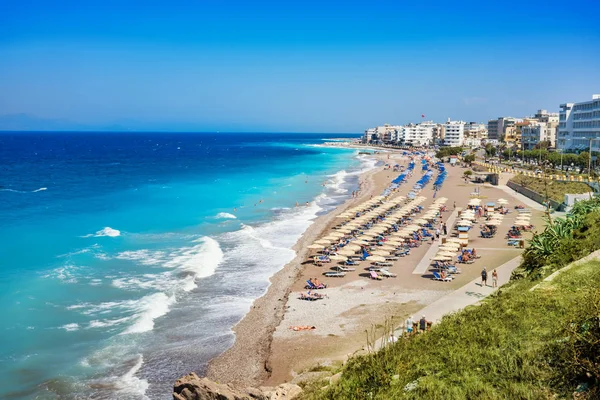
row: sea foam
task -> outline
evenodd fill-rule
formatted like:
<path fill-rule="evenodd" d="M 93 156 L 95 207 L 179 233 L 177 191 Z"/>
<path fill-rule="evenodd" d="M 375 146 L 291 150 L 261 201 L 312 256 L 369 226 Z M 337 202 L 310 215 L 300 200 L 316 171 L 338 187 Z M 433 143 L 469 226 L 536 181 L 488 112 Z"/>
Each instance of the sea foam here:
<path fill-rule="evenodd" d="M 231 213 L 221 212 L 214 217 L 216 219 L 236 219 L 237 217 Z"/>
<path fill-rule="evenodd" d="M 110 227 L 106 227 L 93 234 L 88 234 L 82 237 L 85 237 L 83 238 L 92 237 L 117 237 L 121 235 L 121 231 L 114 229 Z"/>

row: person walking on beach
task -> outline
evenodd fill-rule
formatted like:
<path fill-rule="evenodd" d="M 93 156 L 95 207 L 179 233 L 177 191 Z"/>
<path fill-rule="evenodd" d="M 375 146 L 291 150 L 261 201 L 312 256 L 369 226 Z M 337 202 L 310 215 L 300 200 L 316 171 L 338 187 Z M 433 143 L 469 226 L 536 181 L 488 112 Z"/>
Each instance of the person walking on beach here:
<path fill-rule="evenodd" d="M 440 235 L 440 230 L 438 227 L 435 232 L 435 235 L 436 239 L 439 239 Z"/>
<path fill-rule="evenodd" d="M 497 286 L 498 275 L 496 270 L 495 268 L 492 274 L 493 287 L 496 288 Z"/>
<path fill-rule="evenodd" d="M 414 321 L 412 316 L 411 316 L 406 320 L 405 325 L 405 327 L 407 335 L 412 336 L 413 332 Z"/>
<path fill-rule="evenodd" d="M 484 286 L 484 285 L 487 286 L 487 272 L 486 267 L 484 267 L 481 273 L 482 282 L 481 285 Z"/>
<path fill-rule="evenodd" d="M 454 201 L 453 204 L 453 209 L 456 210 L 456 201 Z"/>
<path fill-rule="evenodd" d="M 419 322 L 419 329 L 421 333 L 424 333 L 427 329 L 427 322 L 425 315 L 423 315 Z"/>
<path fill-rule="evenodd" d="M 447 236 L 447 227 L 446 223 L 443 223 L 443 232 L 444 236 Z"/>

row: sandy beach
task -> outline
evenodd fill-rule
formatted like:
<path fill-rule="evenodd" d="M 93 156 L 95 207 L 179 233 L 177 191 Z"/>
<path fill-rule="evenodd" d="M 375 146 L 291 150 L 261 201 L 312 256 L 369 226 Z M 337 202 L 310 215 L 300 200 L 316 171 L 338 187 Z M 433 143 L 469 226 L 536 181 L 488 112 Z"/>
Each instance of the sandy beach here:
<path fill-rule="evenodd" d="M 390 270 L 398 276 L 378 281 L 369 279 L 365 269 L 369 264 L 366 260 L 342 278 L 325 278 L 322 274 L 335 264 L 325 264 L 319 268 L 307 259 L 315 253 L 306 247 L 341 221 L 335 217 L 345 210 L 383 192 L 399 173 L 379 167 L 361 176 L 362 190 L 359 197 L 351 199 L 330 213 L 316 219 L 295 246 L 296 258 L 271 278 L 271 285 L 264 296 L 256 300 L 251 310 L 235 328 L 236 341 L 230 349 L 210 363 L 206 376 L 214 380 L 244 386 L 275 385 L 292 380 L 299 374 L 318 364 L 329 364 L 342 361 L 366 345 L 366 331 L 389 320 L 397 327 L 409 316 L 476 278 L 484 266 L 490 271 L 519 255 L 522 250 L 507 246 L 505 235 L 517 216 L 513 206 L 521 204 L 518 198 L 497 187 L 478 185 L 482 202 L 493 201 L 503 197 L 509 201 L 508 207 L 511 211 L 503 220 L 494 239 L 479 238 L 479 224 L 475 224 L 469 234 L 469 248 L 475 247 L 481 257 L 472 264 L 459 264 L 462 271 L 451 283 L 433 281 L 429 263 L 441 241 L 425 242 L 419 247 L 412 249 L 409 255 L 394 262 Z M 457 213 L 452 205 L 465 208 L 476 185 L 464 181 L 462 177 L 465 168 L 448 166 L 448 177 L 436 197 L 448 197 L 448 209 L 440 218 L 448 223 L 449 233 Z M 306 280 L 315 277 L 328 284 L 328 288 L 321 291 L 328 298 L 311 302 L 300 299 Z M 408 165 L 409 159 L 398 152 L 387 152 L 373 155 L 379 160 L 392 164 Z M 422 175 L 418 162 L 413 176 L 400 186 L 395 195 L 406 195 Z M 419 194 L 427 199 L 421 205 L 426 208 L 435 200 L 433 187 L 430 182 Z M 541 212 L 532 209 L 532 223 L 537 226 L 542 225 Z M 296 332 L 289 328 L 290 326 L 315 326 L 316 330 Z"/>

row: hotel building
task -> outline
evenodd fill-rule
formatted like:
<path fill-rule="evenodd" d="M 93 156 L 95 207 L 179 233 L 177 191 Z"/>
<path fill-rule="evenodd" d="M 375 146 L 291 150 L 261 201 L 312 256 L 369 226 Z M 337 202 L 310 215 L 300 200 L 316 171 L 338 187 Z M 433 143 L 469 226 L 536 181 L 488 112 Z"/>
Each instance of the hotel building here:
<path fill-rule="evenodd" d="M 565 103 L 560 105 L 558 134 L 557 141 L 557 147 L 564 151 L 570 151 L 587 150 L 591 146 L 593 151 L 600 151 L 600 94 L 594 94 L 591 101 L 575 103 Z"/>

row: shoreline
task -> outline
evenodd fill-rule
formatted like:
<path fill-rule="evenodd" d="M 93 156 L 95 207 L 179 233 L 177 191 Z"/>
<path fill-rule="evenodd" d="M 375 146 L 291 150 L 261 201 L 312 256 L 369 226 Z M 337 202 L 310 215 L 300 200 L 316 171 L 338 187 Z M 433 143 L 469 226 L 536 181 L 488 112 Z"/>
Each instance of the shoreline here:
<path fill-rule="evenodd" d="M 269 278 L 270 284 L 265 294 L 255 300 L 247 314 L 232 328 L 235 338 L 233 345 L 223 353 L 211 360 L 208 364 L 204 375 L 214 381 L 225 382 L 241 386 L 259 386 L 269 378 L 272 368 L 269 361 L 274 332 L 283 320 L 289 296 L 303 269 L 309 251 L 306 247 L 319 237 L 329 228 L 336 216 L 355 204 L 360 203 L 377 194 L 374 178 L 379 169 L 375 167 L 360 174 L 358 180 L 360 192 L 357 198 L 349 198 L 332 210 L 325 214 L 317 217 L 291 248 L 296 252 L 296 256 L 280 270 Z M 379 157 L 373 157 L 377 161 L 381 161 Z"/>
<path fill-rule="evenodd" d="M 491 239 L 482 239 L 475 228 L 469 240 L 469 246 L 476 247 L 482 258 L 471 265 L 461 265 L 462 272 L 452 282 L 442 283 L 432 280 L 430 261 L 440 243 L 427 242 L 411 250 L 411 254 L 394 262 L 393 269 L 399 278 L 372 281 L 361 269 L 342 278 L 328 279 L 327 298 L 316 303 L 303 301 L 294 295 L 304 291 L 304 281 L 310 277 L 319 276 L 326 270 L 306 261 L 311 251 L 305 247 L 336 225 L 333 219 L 349 207 L 365 201 L 371 195 L 380 195 L 397 173 L 378 168 L 360 175 L 360 180 L 365 182 L 359 198 L 348 200 L 330 212 L 316 219 L 294 246 L 296 257 L 270 279 L 272 284 L 265 295 L 255 301 L 251 310 L 234 328 L 236 339 L 232 347 L 209 363 L 206 374 L 209 379 L 242 387 L 275 386 L 285 382 L 298 383 L 316 376 L 315 365 L 329 366 L 344 362 L 351 355 L 365 349 L 365 332 L 388 321 L 396 327 L 409 316 L 457 290 L 477 277 L 484 266 L 489 269 L 499 267 L 520 254 L 523 250 L 507 247 L 503 234 Z M 452 203 L 464 207 L 471 198 L 474 184 L 464 182 L 462 175 L 465 167 L 449 167 L 447 181 L 437 193 L 431 185 L 422 188 L 421 195 L 428 199 L 422 205 L 427 206 L 437 196 L 447 196 L 450 209 L 439 218 L 452 226 L 457 213 L 452 210 Z M 479 187 L 481 199 L 496 199 L 508 195 L 511 204 L 518 204 L 521 200 L 498 187 L 484 185 Z M 409 159 L 402 155 L 402 150 L 386 149 L 387 151 L 370 156 L 379 161 L 403 164 Z M 422 174 L 417 172 L 396 191 L 394 196 L 406 196 Z M 294 333 L 288 327 L 297 325 L 315 326 L 316 330 Z M 499 228 L 500 232 L 510 227 L 515 215 L 510 213 Z M 543 224 L 541 213 L 532 209 L 534 224 Z"/>

